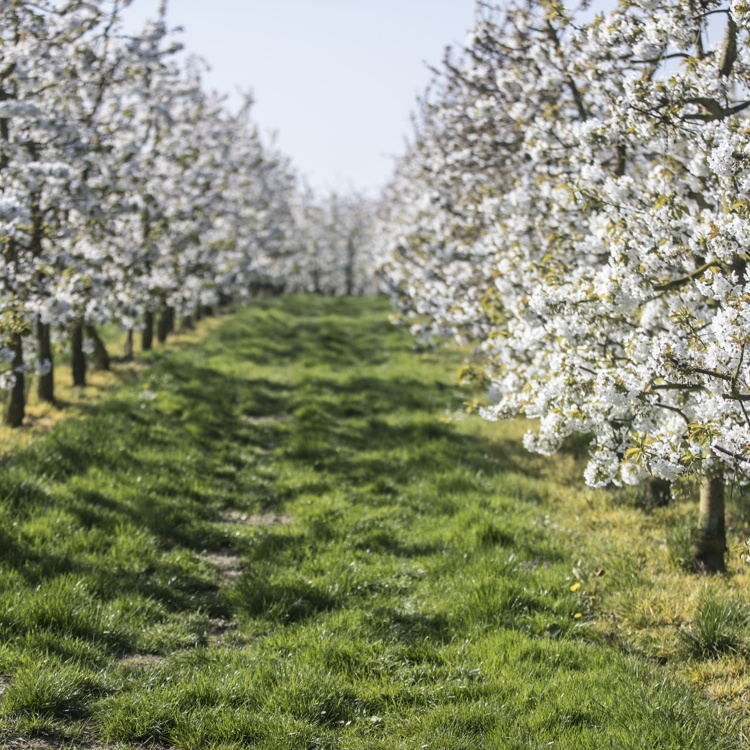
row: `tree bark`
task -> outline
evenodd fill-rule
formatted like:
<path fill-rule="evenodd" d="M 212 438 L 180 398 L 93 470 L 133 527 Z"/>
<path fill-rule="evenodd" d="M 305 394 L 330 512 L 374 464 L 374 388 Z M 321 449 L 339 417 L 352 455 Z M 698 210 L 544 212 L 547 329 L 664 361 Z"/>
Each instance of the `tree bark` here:
<path fill-rule="evenodd" d="M 346 287 L 346 296 L 352 296 L 354 292 L 354 265 L 356 248 L 352 237 L 349 237 L 347 241 L 347 264 L 345 269 Z"/>
<path fill-rule="evenodd" d="M 652 507 L 664 507 L 669 504 L 671 497 L 671 482 L 655 477 L 650 477 L 648 481 L 648 505 Z"/>
<path fill-rule="evenodd" d="M 154 314 L 150 311 L 146 311 L 144 314 L 144 327 L 142 331 L 142 351 L 151 351 L 153 344 L 154 320 Z"/>
<path fill-rule="evenodd" d="M 191 314 L 187 314 L 182 317 L 181 324 L 181 330 L 193 330 L 194 328 L 193 319 Z"/>
<path fill-rule="evenodd" d="M 38 376 L 37 387 L 37 394 L 40 401 L 54 404 L 54 367 L 49 325 L 42 323 L 41 319 L 38 319 L 36 328 L 39 356 L 40 362 L 49 361 L 50 365 L 50 369 L 48 373 Z"/>
<path fill-rule="evenodd" d="M 232 301 L 232 297 L 222 292 L 219 292 L 219 300 L 218 304 L 219 308 L 219 314 L 223 314 L 230 305 Z"/>
<path fill-rule="evenodd" d="M 110 371 L 110 359 L 105 346 L 93 325 L 86 325 L 86 334 L 93 342 L 94 347 L 93 358 L 93 369 L 96 371 Z"/>
<path fill-rule="evenodd" d="M 80 323 L 75 323 L 71 329 L 71 360 L 73 381 L 73 385 L 77 387 L 84 387 L 86 384 L 86 358 L 83 349 L 83 325 Z"/>
<path fill-rule="evenodd" d="M 704 474 L 701 487 L 698 526 L 693 536 L 692 555 L 696 572 L 716 573 L 725 571 L 726 534 L 725 529 L 725 491 L 723 470 L 716 461 Z"/>
<path fill-rule="evenodd" d="M 124 357 L 125 361 L 132 361 L 134 357 L 133 348 L 133 328 L 127 330 L 124 352 Z"/>
<path fill-rule="evenodd" d="M 19 370 L 23 365 L 23 359 L 22 338 L 20 334 L 13 334 L 10 343 L 10 347 L 14 354 L 12 365 L 15 377 L 15 381 L 7 396 L 4 415 L 4 422 L 6 426 L 15 427 L 21 426 L 25 415 L 25 398 L 24 387 L 25 383 L 24 372 Z"/>
<path fill-rule="evenodd" d="M 167 338 L 169 326 L 168 321 L 168 309 L 163 307 L 158 317 L 157 326 L 157 339 L 160 344 L 164 344 Z"/>

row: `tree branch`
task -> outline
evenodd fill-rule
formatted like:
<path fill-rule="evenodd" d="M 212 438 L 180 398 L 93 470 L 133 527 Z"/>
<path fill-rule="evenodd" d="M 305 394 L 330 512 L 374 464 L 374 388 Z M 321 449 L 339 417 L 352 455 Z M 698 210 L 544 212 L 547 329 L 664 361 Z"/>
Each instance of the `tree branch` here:
<path fill-rule="evenodd" d="M 719 74 L 725 77 L 729 77 L 733 66 L 737 56 L 737 44 L 736 40 L 737 34 L 737 26 L 731 14 L 729 14 L 719 67 Z"/>
<path fill-rule="evenodd" d="M 720 262 L 717 260 L 713 260 L 703 265 L 691 273 L 679 278 L 663 284 L 654 285 L 653 289 L 660 292 L 669 291 L 683 287 L 691 281 L 701 276 L 704 272 L 710 268 L 719 266 Z"/>
<path fill-rule="evenodd" d="M 714 450 L 739 460 L 745 463 L 750 464 L 750 460 L 740 454 L 738 454 L 723 448 L 717 445 L 713 445 L 712 448 Z"/>
<path fill-rule="evenodd" d="M 681 409 L 670 405 L 659 402 L 655 402 L 654 406 L 672 411 L 678 414 L 684 419 L 686 423 L 690 424 L 690 421 Z"/>
<path fill-rule="evenodd" d="M 750 106 L 750 100 L 734 106 L 725 109 L 717 101 L 703 97 L 698 97 L 686 100 L 687 103 L 700 104 L 709 114 L 692 114 L 682 115 L 681 119 L 686 120 L 695 120 L 705 122 L 710 122 L 725 118 L 741 112 Z"/>

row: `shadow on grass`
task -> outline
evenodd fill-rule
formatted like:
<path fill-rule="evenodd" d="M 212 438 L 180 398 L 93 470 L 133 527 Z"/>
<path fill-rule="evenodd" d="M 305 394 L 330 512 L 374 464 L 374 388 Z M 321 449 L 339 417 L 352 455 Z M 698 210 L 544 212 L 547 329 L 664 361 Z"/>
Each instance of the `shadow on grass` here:
<path fill-rule="evenodd" d="M 453 465 L 466 464 L 488 477 L 510 471 L 529 472 L 525 453 L 517 441 L 495 439 L 491 441 L 459 433 L 451 426 L 437 420 L 436 404 L 443 405 L 450 394 L 450 387 L 440 382 L 426 383 L 415 378 L 377 378 L 369 376 L 352 378 L 345 381 L 315 379 L 316 402 L 296 411 L 295 431 L 284 444 L 283 453 L 287 459 L 318 462 L 318 470 L 332 472 L 340 481 L 371 482 L 385 473 L 392 482 L 408 484 L 421 475 L 432 475 Z M 304 380 L 297 390 L 307 393 L 311 390 Z"/>
<path fill-rule="evenodd" d="M 251 617 L 259 617 L 276 623 L 287 624 L 305 620 L 322 612 L 331 610 L 343 605 L 343 597 L 334 597 L 326 590 L 292 576 L 273 578 L 266 576 L 265 571 L 245 573 L 226 596 L 234 611 L 239 612 Z"/>
<path fill-rule="evenodd" d="M 114 564 L 111 549 L 128 528 L 148 535 L 160 555 L 175 549 L 196 552 L 226 549 L 227 533 L 217 522 L 226 506 L 269 508 L 304 491 L 344 490 L 349 499 L 371 504 L 383 497 L 392 502 L 420 481 L 438 478 L 441 494 L 459 496 L 473 487 L 476 475 L 491 483 L 505 471 L 523 472 L 518 444 L 463 435 L 437 418 L 456 390 L 442 379 L 404 375 L 404 369 L 367 371 L 394 356 L 413 357 L 410 338 L 384 319 L 382 300 L 331 300 L 304 297 L 259 304 L 225 323 L 204 346 L 151 353 L 152 368 L 109 400 L 88 408 L 85 418 L 63 422 L 29 448 L 4 459 L 0 467 L 0 557 L 32 587 L 54 575 L 84 576 L 102 600 L 133 593 L 161 603 L 170 611 L 193 611 L 198 605 L 214 617 L 228 611 L 206 574 L 173 570 L 157 556 L 150 566 L 129 570 L 127 558 Z M 280 622 L 293 622 L 339 605 L 330 594 L 293 581 L 271 582 L 247 576 L 233 604 L 252 616 L 261 612 Z M 391 529 L 371 528 L 351 537 L 353 550 L 376 550 L 407 559 L 439 553 L 433 543 L 408 543 Z M 265 547 L 254 550 L 255 559 L 269 559 L 285 545 L 269 536 Z M 265 475 L 259 479 L 247 449 L 257 449 Z M 284 472 L 300 475 L 293 487 L 282 485 Z M 56 512 L 65 514 L 63 534 L 54 530 Z M 278 381 L 257 367 L 275 365 Z M 270 458 L 288 468 L 275 470 Z M 416 621 L 403 632 L 418 631 Z"/>
<path fill-rule="evenodd" d="M 409 644 L 427 641 L 437 645 L 444 645 L 450 643 L 453 635 L 447 618 L 440 614 L 430 615 L 422 613 L 406 613 L 390 607 L 378 607 L 373 612 L 373 628 L 375 636 L 388 641 Z"/>
<path fill-rule="evenodd" d="M 404 348 L 404 332 L 395 328 L 382 314 L 388 308 L 381 299 L 322 298 L 301 296 L 263 302 L 253 306 L 262 314 L 237 320 L 217 331 L 215 343 L 220 346 L 232 348 L 239 357 L 257 365 L 327 366 L 339 370 L 354 366 L 374 366 L 388 361 L 390 347 Z"/>

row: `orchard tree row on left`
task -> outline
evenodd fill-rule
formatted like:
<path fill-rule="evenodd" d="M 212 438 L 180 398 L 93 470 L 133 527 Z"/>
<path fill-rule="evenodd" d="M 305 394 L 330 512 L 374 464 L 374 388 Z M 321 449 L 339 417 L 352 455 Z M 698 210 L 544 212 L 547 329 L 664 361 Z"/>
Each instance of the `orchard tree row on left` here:
<path fill-rule="evenodd" d="M 0 3 L 0 351 L 2 385 L 10 391 L 4 420 L 19 425 L 24 413 L 23 375 L 33 364 L 39 376 L 39 397 L 54 399 L 51 338 L 69 339 L 73 350 L 74 378 L 80 383 L 86 372 L 79 365 L 87 336 L 96 344 L 95 325 L 115 321 L 130 331 L 141 328 L 147 349 L 156 323 L 162 335 L 174 319 L 226 298 L 243 299 L 259 287 L 313 288 L 328 277 L 327 292 L 359 291 L 367 285 L 367 269 L 346 261 L 359 246 L 366 207 L 361 198 L 342 202 L 340 225 L 326 231 L 309 223 L 311 199 L 297 192 L 294 173 L 286 159 L 263 144 L 249 117 L 250 96 L 237 113 L 229 111 L 221 97 L 204 89 L 198 62 L 177 63 L 179 47 L 167 28 L 164 11 L 138 35 L 123 34 L 120 17 L 125 0 L 70 0 L 60 3 L 8 0 Z M 346 236 L 346 226 L 357 226 Z"/>

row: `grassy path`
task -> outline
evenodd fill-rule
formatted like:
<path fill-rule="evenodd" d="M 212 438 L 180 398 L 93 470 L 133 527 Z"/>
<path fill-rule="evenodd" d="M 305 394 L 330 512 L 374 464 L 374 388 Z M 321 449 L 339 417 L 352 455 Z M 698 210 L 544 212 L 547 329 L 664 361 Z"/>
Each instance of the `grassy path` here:
<path fill-rule="evenodd" d="M 572 748 L 740 748 L 737 732 L 681 682 L 601 644 L 594 622 L 595 589 L 575 586 L 576 546 L 550 522 L 550 484 L 534 476 L 536 463 L 524 456 L 512 431 L 455 419 L 465 397 L 454 384 L 457 356 L 445 350 L 416 354 L 406 333 L 389 325 L 383 301 L 300 297 L 259 304 L 228 320 L 205 345 L 152 354 L 152 367 L 78 421 L 65 421 L 30 447 L 6 459 L 0 471 L 0 745 L 6 747 L 347 748 Z"/>

